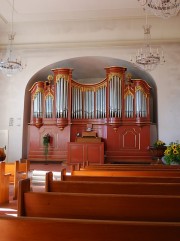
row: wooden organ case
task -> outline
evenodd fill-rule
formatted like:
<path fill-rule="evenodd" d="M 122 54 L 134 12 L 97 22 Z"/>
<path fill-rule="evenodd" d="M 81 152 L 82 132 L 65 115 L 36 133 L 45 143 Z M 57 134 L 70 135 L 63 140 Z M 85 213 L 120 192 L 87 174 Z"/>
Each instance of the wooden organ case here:
<path fill-rule="evenodd" d="M 48 161 L 66 161 L 68 156 L 68 143 L 72 143 L 76 142 L 77 134 L 81 134 L 89 127 L 97 133 L 97 137 L 101 138 L 105 158 L 105 162 L 114 162 L 119 161 L 123 162 L 134 161 L 149 161 L 151 158 L 148 147 L 156 130 L 150 120 L 150 87 L 143 79 L 126 79 L 126 68 L 122 67 L 110 67 L 105 68 L 106 74 L 106 78 L 100 82 L 95 84 L 80 84 L 72 79 L 72 69 L 64 68 L 52 69 L 53 75 L 48 77 L 48 81 L 35 83 L 30 90 L 31 94 L 31 118 L 29 126 L 29 152 L 28 159 L 35 161 L 44 161 L 44 153 L 43 138 L 46 134 L 50 134 L 50 140 L 48 154 Z"/>

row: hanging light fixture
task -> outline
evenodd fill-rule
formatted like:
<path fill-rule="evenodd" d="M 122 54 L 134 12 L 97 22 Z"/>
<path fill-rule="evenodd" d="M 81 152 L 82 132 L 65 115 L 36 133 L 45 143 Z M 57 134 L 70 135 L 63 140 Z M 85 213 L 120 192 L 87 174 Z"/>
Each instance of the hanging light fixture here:
<path fill-rule="evenodd" d="M 180 0 L 138 0 L 138 3 L 139 1 L 142 7 L 143 5 L 144 9 L 149 10 L 155 15 L 162 18 L 169 18 L 177 15 L 180 9 Z"/>
<path fill-rule="evenodd" d="M 20 59 L 14 56 L 13 51 L 13 43 L 15 35 L 15 33 L 13 27 L 14 9 L 14 0 L 13 0 L 12 5 L 12 17 L 11 28 L 11 32 L 8 36 L 9 40 L 9 48 L 7 52 L 7 56 L 3 59 L 3 57 L 0 61 L 0 70 L 4 73 L 9 77 L 13 75 L 15 73 L 22 70 L 25 66 L 24 67 Z"/>
<path fill-rule="evenodd" d="M 140 49 L 139 48 L 135 57 L 135 61 L 132 60 L 132 58 L 131 58 L 131 62 L 135 62 L 136 65 L 147 71 L 151 71 L 155 69 L 158 64 L 166 62 L 165 61 L 163 51 L 160 51 L 159 49 L 152 46 L 151 45 L 150 40 L 151 42 L 151 35 L 150 33 L 151 25 L 148 24 L 147 17 L 147 13 L 146 16 L 146 24 L 143 26 L 144 30 L 144 44 Z"/>

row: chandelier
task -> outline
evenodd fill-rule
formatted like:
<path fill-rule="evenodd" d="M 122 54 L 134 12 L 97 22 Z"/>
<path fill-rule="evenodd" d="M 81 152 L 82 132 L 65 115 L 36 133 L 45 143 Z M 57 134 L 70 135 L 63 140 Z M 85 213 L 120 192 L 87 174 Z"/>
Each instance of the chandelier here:
<path fill-rule="evenodd" d="M 180 0 L 138 0 L 143 7 L 147 10 L 149 10 L 155 15 L 162 18 L 169 18 L 177 15 L 180 9 Z"/>
<path fill-rule="evenodd" d="M 9 77 L 10 77 L 15 73 L 22 70 L 25 66 L 24 67 L 20 59 L 14 56 L 13 51 L 13 43 L 15 35 L 15 33 L 13 31 L 13 26 L 14 8 L 14 0 L 13 0 L 12 9 L 12 19 L 11 28 L 11 32 L 8 36 L 9 40 L 9 48 L 5 57 L 0 60 L 0 70 L 4 73 Z"/>
<path fill-rule="evenodd" d="M 135 57 L 135 64 L 141 68 L 147 71 L 151 71 L 155 69 L 157 65 L 161 63 L 165 63 L 165 60 L 164 55 L 162 50 L 160 54 L 160 50 L 156 47 L 151 46 L 150 42 L 151 38 L 150 30 L 152 26 L 147 23 L 147 14 L 146 17 L 146 24 L 143 26 L 144 30 L 144 42 L 143 46 L 140 49 L 139 48 Z M 132 62 L 133 62 L 132 58 L 131 61 Z"/>

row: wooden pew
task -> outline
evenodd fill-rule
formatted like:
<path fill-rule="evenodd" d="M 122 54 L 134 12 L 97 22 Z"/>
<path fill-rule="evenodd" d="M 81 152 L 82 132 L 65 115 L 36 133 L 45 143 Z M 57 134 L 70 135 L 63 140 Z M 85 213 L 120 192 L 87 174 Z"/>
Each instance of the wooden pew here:
<path fill-rule="evenodd" d="M 13 217 L 7 217 L 0 217 L 0 233 L 1 237 L 0 240 L 3 241 L 48 241 L 52 240 L 55 241 L 71 241 L 69 240 L 78 241 L 110 241 L 114 240 L 119 241 L 119 240 L 126 241 L 179 241 L 180 233 L 180 222 L 143 222 L 121 221 L 113 221 L 91 220 L 85 220 L 45 218 Z"/>
<path fill-rule="evenodd" d="M 157 221 L 176 222 L 180 222 L 180 196 L 156 195 L 129 195 L 107 194 L 72 193 L 43 192 L 30 192 L 30 179 L 19 180 L 18 212 L 18 216 L 40 217 L 57 218 L 89 219 L 100 220 L 148 221 Z"/>
<path fill-rule="evenodd" d="M 24 179 L 29 177 L 30 167 L 30 161 L 26 159 L 25 160 L 17 161 L 15 162 L 15 166 L 14 183 L 14 192 L 13 199 L 16 200 L 17 198 L 18 188 L 18 184 L 19 180 Z"/>
<path fill-rule="evenodd" d="M 16 198 L 17 200 L 18 183 L 19 180 L 22 179 L 28 178 L 28 176 L 30 169 L 30 161 L 26 159 L 24 160 L 20 160 L 22 161 L 16 160 L 15 162 L 11 163 L 5 163 L 5 173 L 11 174 L 10 175 L 10 183 L 14 185 L 13 196 L 14 201 Z"/>
<path fill-rule="evenodd" d="M 61 179 L 61 180 L 66 181 L 95 181 L 114 182 L 141 182 L 164 183 L 180 183 L 180 177 L 166 177 L 162 176 L 158 177 L 159 176 L 154 177 L 146 176 L 88 176 L 84 175 L 80 176 L 75 176 L 69 175 L 65 167 L 60 171 Z"/>
<path fill-rule="evenodd" d="M 170 170 L 180 170 L 180 165 L 172 165 L 154 164 L 117 164 L 93 164 L 79 163 L 77 164 L 72 164 L 71 167 L 72 170 L 165 170 L 163 171 Z"/>
<path fill-rule="evenodd" d="M 114 169 L 112 170 L 100 170 L 94 169 L 92 170 L 72 170 L 71 173 L 72 176 L 118 176 L 124 176 L 128 177 L 133 176 L 137 177 L 137 176 L 141 177 L 145 176 L 145 177 L 149 176 L 150 177 L 180 177 L 180 170 L 165 170 L 167 171 L 161 170 L 156 170 L 152 169 L 148 170 L 147 169 L 139 170 L 131 170 L 127 169 L 119 170 Z"/>
<path fill-rule="evenodd" d="M 3 161 L 4 162 L 0 162 L 0 204 L 8 203 L 9 201 L 9 180 L 10 174 L 5 174 L 5 162 Z"/>
<path fill-rule="evenodd" d="M 47 172 L 46 174 L 45 189 L 46 192 L 55 192 L 78 193 L 88 193 L 111 194 L 123 194 L 150 195 L 180 195 L 180 183 L 164 183 L 132 182 L 100 182 L 80 181 L 82 182 L 76 181 L 59 181 L 53 180 L 53 173 L 51 172 Z"/>

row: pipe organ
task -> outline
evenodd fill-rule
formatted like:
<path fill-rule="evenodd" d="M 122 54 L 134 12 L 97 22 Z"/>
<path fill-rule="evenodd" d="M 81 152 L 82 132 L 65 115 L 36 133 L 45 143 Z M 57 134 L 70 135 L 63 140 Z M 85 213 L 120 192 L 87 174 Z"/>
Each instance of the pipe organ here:
<path fill-rule="evenodd" d="M 151 145 L 151 140 L 156 133 L 156 125 L 151 122 L 150 112 L 149 107 L 151 88 L 143 79 L 126 79 L 126 68 L 122 67 L 110 67 L 105 68 L 106 74 L 106 78 L 100 82 L 95 84 L 81 84 L 71 78 L 73 70 L 68 68 L 60 68 L 52 70 L 54 76 L 49 76 L 47 81 L 36 82 L 30 90 L 31 96 L 31 117 L 29 125 L 29 154 L 28 158 L 31 160 L 43 160 L 43 147 L 42 140 L 44 135 L 48 133 L 51 137 L 51 142 L 49 146 L 48 160 L 67 160 L 67 143 L 76 141 L 77 134 L 79 135 L 90 126 L 92 130 L 96 132 L 98 137 L 100 137 L 104 144 L 105 161 L 149 160 L 150 156 L 147 147 Z"/>

